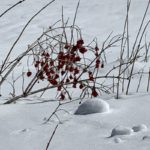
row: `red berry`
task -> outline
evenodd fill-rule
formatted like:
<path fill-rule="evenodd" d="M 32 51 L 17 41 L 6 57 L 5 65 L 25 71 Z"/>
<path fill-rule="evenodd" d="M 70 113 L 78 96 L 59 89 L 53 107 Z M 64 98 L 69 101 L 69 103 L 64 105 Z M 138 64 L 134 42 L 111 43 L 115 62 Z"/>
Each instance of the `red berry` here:
<path fill-rule="evenodd" d="M 78 40 L 76 45 L 78 49 L 80 49 L 84 43 L 85 42 L 81 39 L 79 40 Z"/>
<path fill-rule="evenodd" d="M 98 95 L 97 91 L 96 91 L 94 87 L 92 90 L 92 96 L 97 97 Z"/>
<path fill-rule="evenodd" d="M 42 80 L 44 80 L 45 77 L 42 75 L 38 77 Z"/>
<path fill-rule="evenodd" d="M 54 79 L 58 79 L 59 77 L 59 75 L 57 73 L 54 78 Z"/>
<path fill-rule="evenodd" d="M 97 58 L 99 56 L 98 52 L 96 52 L 95 55 Z"/>
<path fill-rule="evenodd" d="M 99 49 L 96 45 L 95 50 L 95 51 L 99 51 Z"/>
<path fill-rule="evenodd" d="M 64 47 L 65 49 L 69 49 L 70 46 L 67 42 L 66 45 Z"/>
<path fill-rule="evenodd" d="M 55 71 L 51 69 L 49 72 L 50 74 L 54 74 L 55 72 Z"/>
<path fill-rule="evenodd" d="M 94 81 L 94 78 L 92 72 L 89 71 L 89 80 Z"/>
<path fill-rule="evenodd" d="M 104 68 L 104 64 L 102 62 L 101 67 L 102 68 Z"/>
<path fill-rule="evenodd" d="M 77 46 L 73 46 L 71 50 L 72 55 L 75 51 L 77 51 L 78 47 Z"/>
<path fill-rule="evenodd" d="M 69 76 L 70 80 L 74 79 L 73 78 L 72 75 Z"/>
<path fill-rule="evenodd" d="M 77 41 L 77 45 L 83 45 L 84 43 L 83 39 L 81 39 Z"/>
<path fill-rule="evenodd" d="M 60 99 L 63 100 L 65 99 L 65 96 L 62 92 L 60 95 Z"/>
<path fill-rule="evenodd" d="M 45 53 L 46 58 L 47 57 L 50 57 L 50 54 L 49 53 Z"/>
<path fill-rule="evenodd" d="M 54 61 L 50 61 L 50 65 L 53 66 L 54 65 Z"/>
<path fill-rule="evenodd" d="M 74 71 L 74 67 L 72 65 L 69 69 L 70 72 L 73 72 Z"/>
<path fill-rule="evenodd" d="M 57 85 L 58 83 L 54 78 L 53 80 L 49 80 L 49 82 L 53 85 Z"/>
<path fill-rule="evenodd" d="M 60 86 L 58 86 L 57 91 L 61 91 L 62 87 Z"/>
<path fill-rule="evenodd" d="M 98 58 L 96 61 L 97 64 L 101 62 L 100 61 Z"/>
<path fill-rule="evenodd" d="M 92 72 L 91 71 L 87 72 L 90 74 L 88 75 L 92 75 Z"/>
<path fill-rule="evenodd" d="M 61 72 L 62 77 L 65 73 L 65 71 L 61 71 Z"/>
<path fill-rule="evenodd" d="M 38 66 L 39 68 L 40 61 L 36 61 L 35 64 L 36 69 Z"/>
<path fill-rule="evenodd" d="M 72 87 L 75 88 L 76 88 L 76 85 L 78 84 L 74 83 Z"/>
<path fill-rule="evenodd" d="M 47 63 L 46 63 L 43 68 L 44 71 L 47 72 L 48 72 L 48 67 L 49 67 Z"/>
<path fill-rule="evenodd" d="M 67 83 L 71 82 L 70 81 L 67 77 L 66 82 Z"/>
<path fill-rule="evenodd" d="M 83 54 L 87 52 L 87 49 L 85 47 L 81 47 L 79 50 L 81 54 L 82 53 Z"/>
<path fill-rule="evenodd" d="M 84 87 L 82 83 L 81 83 L 79 87 L 81 89 Z"/>
<path fill-rule="evenodd" d="M 100 64 L 98 63 L 96 63 L 95 68 L 99 68 L 100 66 Z"/>
<path fill-rule="evenodd" d="M 30 71 L 27 72 L 27 77 L 30 77 L 32 74 L 32 72 Z"/>
<path fill-rule="evenodd" d="M 93 76 L 89 76 L 89 80 L 94 81 L 94 80 Z"/>
<path fill-rule="evenodd" d="M 74 61 L 75 60 L 76 61 L 80 61 L 81 59 L 79 56 L 75 57 Z"/>
<path fill-rule="evenodd" d="M 74 69 L 74 73 L 75 75 L 79 73 L 80 72 L 78 68 L 77 67 Z"/>

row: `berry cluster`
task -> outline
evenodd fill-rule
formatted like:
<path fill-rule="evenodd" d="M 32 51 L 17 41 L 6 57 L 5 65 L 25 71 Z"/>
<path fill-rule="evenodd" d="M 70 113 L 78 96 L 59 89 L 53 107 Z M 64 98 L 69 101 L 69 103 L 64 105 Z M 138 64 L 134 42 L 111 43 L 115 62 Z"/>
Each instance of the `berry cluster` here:
<path fill-rule="evenodd" d="M 63 48 L 61 48 L 61 50 L 55 52 L 51 49 L 38 52 L 38 58 L 40 59 L 36 60 L 34 58 L 34 67 L 36 68 L 37 72 L 37 76 L 38 80 L 46 80 L 50 83 L 49 84 L 56 87 L 58 92 L 60 92 L 59 97 L 63 101 L 66 97 L 66 93 L 64 89 L 64 85 L 70 85 L 74 88 L 80 87 L 78 88 L 82 90 L 86 87 L 86 85 L 81 79 L 81 78 L 83 74 L 87 74 L 88 76 L 88 81 L 93 83 L 93 85 L 91 89 L 91 95 L 95 97 L 99 96 L 98 95 L 98 91 L 97 93 L 94 82 L 96 77 L 95 78 L 94 72 L 90 71 L 90 66 L 87 65 L 85 61 L 85 54 L 89 51 L 88 47 L 84 46 L 84 41 L 83 39 L 79 39 L 76 43 L 72 45 L 67 43 L 63 44 Z M 93 63 L 95 63 L 95 69 L 103 68 L 104 66 L 101 62 L 99 56 L 99 48 L 96 46 L 92 52 L 94 52 L 95 57 Z M 32 74 L 32 72 L 30 71 L 29 72 L 28 70 L 27 75 L 29 78 Z"/>

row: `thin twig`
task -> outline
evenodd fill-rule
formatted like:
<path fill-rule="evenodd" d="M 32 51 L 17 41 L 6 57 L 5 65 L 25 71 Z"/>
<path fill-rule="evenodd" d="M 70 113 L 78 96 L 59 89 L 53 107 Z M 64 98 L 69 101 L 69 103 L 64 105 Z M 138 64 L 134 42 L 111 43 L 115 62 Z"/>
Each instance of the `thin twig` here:
<path fill-rule="evenodd" d="M 22 0 L 18 2 L 13 5 L 6 10 L 1 14 L 0 13 L 0 18 L 4 15 L 9 11 L 18 5 L 25 1 L 26 0 Z"/>
<path fill-rule="evenodd" d="M 57 124 L 52 134 L 53 135 L 51 135 L 46 147 L 46 150 L 48 150 L 48 149 L 53 138 L 59 125 L 60 124 Z"/>
<path fill-rule="evenodd" d="M 56 0 L 53 0 L 47 4 L 43 7 L 33 16 L 31 18 L 26 24 L 22 30 L 18 37 L 13 44 L 6 57 L 1 67 L 0 72 L 2 72 L 4 67 L 5 67 L 5 66 L 12 51 L 20 39 L 24 32 L 27 27 L 34 18 L 39 14 L 47 7 L 55 1 Z"/>

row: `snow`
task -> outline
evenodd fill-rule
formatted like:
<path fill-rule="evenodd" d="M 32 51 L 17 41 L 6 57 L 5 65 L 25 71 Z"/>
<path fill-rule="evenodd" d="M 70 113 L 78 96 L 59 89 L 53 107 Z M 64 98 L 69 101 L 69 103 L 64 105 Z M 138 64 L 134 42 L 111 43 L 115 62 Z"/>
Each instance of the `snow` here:
<path fill-rule="evenodd" d="M 117 137 L 115 138 L 114 139 L 115 144 L 116 143 L 120 143 L 124 141 L 120 138 L 118 137 Z"/>
<path fill-rule="evenodd" d="M 146 75 L 142 77 L 141 81 L 140 92 L 136 94 L 137 85 L 139 81 L 139 74 L 137 74 L 132 82 L 129 95 L 120 95 L 120 99 L 115 99 L 116 94 L 102 95 L 98 98 L 94 98 L 86 100 L 81 104 L 79 104 L 80 100 L 60 106 L 57 112 L 57 117 L 53 116 L 49 122 L 45 124 L 44 123 L 49 117 L 58 105 L 58 102 L 52 99 L 56 94 L 54 90 L 50 93 L 46 91 L 46 97 L 40 99 L 37 95 L 19 100 L 16 104 L 4 105 L 2 103 L 9 99 L 10 95 L 8 94 L 11 88 L 10 84 L 6 83 L 1 89 L 1 92 L 5 94 L 0 99 L 0 150 L 44 150 L 53 131 L 56 125 L 60 122 L 49 148 L 53 150 L 150 150 L 150 121 L 149 117 L 150 111 L 150 97 L 149 93 L 146 93 L 147 77 Z M 113 31 L 113 35 L 122 34 L 123 30 L 124 21 L 126 13 L 126 0 L 95 0 L 89 1 L 85 0 L 81 0 L 79 10 L 77 17 L 76 24 L 81 27 L 86 42 L 90 42 L 96 36 L 100 46 L 109 34 Z M 0 64 L 27 21 L 43 6 L 50 0 L 27 0 L 0 19 Z M 27 45 L 33 43 L 39 35 L 55 22 L 61 18 L 61 6 L 64 5 L 64 12 L 66 19 L 69 17 L 71 22 L 76 7 L 77 1 L 73 0 L 56 0 L 56 2 L 41 13 L 27 28 L 20 41 L 15 48 L 10 58 L 11 61 L 15 56 L 20 54 L 27 49 Z M 143 13 L 147 4 L 148 0 L 132 0 L 132 2 L 129 19 L 130 19 L 129 25 L 131 44 L 133 43 L 138 30 Z M 107 52 L 108 59 L 106 64 L 100 73 L 104 74 L 115 65 L 119 64 L 118 60 L 119 56 L 120 47 L 115 47 Z M 140 70 L 145 71 L 149 70 L 149 63 L 142 62 L 136 62 L 133 72 L 136 73 Z M 18 0 L 0 0 L 0 12 L 2 12 Z M 22 88 L 20 83 L 15 84 L 16 94 L 18 94 Z M 22 69 L 21 65 L 13 72 L 17 76 Z M 146 20 L 148 20 L 150 15 L 150 9 L 149 11 Z M 76 114 L 91 114 L 89 115 L 74 115 Z M 112 75 L 118 73 L 116 70 Z M 108 78 L 106 82 L 111 83 Z M 7 81 L 11 80 L 10 76 Z M 148 32 L 146 36 L 150 36 Z M 45 84 L 42 82 L 41 86 Z M 78 96 L 78 91 L 76 93 Z"/>
<path fill-rule="evenodd" d="M 119 135 L 131 135 L 133 133 L 133 129 L 132 129 L 128 127 L 120 126 L 120 125 L 116 127 L 112 130 L 110 138 L 111 137 Z"/>
<path fill-rule="evenodd" d="M 80 105 L 75 112 L 76 115 L 85 115 L 95 113 L 102 113 L 109 112 L 109 104 L 105 101 L 101 99 L 96 98 L 92 98 L 94 99 L 87 100 Z"/>
<path fill-rule="evenodd" d="M 132 127 L 132 128 L 134 132 L 145 131 L 147 131 L 147 126 L 143 124 L 138 125 Z"/>

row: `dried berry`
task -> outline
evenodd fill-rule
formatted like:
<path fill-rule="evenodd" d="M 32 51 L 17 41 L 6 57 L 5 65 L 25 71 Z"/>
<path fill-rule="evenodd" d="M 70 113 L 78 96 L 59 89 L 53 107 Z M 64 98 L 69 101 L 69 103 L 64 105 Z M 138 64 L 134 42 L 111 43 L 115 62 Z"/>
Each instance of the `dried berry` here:
<path fill-rule="evenodd" d="M 58 79 L 59 77 L 59 75 L 57 73 L 54 78 L 54 79 Z"/>
<path fill-rule="evenodd" d="M 49 80 L 49 82 L 53 85 L 57 85 L 58 83 L 54 78 L 53 80 Z"/>
<path fill-rule="evenodd" d="M 104 68 L 104 64 L 102 62 L 101 67 L 102 68 Z"/>
<path fill-rule="evenodd" d="M 89 76 L 89 80 L 92 81 L 94 81 L 94 77 L 93 76 Z"/>
<path fill-rule="evenodd" d="M 85 42 L 81 39 L 77 41 L 77 46 L 76 44 L 77 48 L 79 48 L 80 49 L 84 43 Z"/>
<path fill-rule="evenodd" d="M 99 49 L 96 45 L 95 50 L 95 51 L 99 51 Z"/>
<path fill-rule="evenodd" d="M 78 87 L 76 85 L 78 84 L 74 83 L 72 87 L 74 88 Z"/>
<path fill-rule="evenodd" d="M 61 71 L 61 72 L 62 77 L 65 73 L 65 71 Z"/>
<path fill-rule="evenodd" d="M 98 95 L 98 94 L 95 88 L 93 88 L 92 91 L 92 96 L 97 97 Z"/>
<path fill-rule="evenodd" d="M 52 68 L 49 72 L 52 74 L 55 74 L 55 72 Z"/>
<path fill-rule="evenodd" d="M 69 49 L 70 47 L 70 46 L 67 42 L 64 47 L 65 49 Z"/>
<path fill-rule="evenodd" d="M 44 80 L 46 78 L 42 75 L 38 77 L 40 78 L 38 79 Z"/>
<path fill-rule="evenodd" d="M 67 77 L 66 82 L 67 83 L 71 82 L 70 81 Z"/>
<path fill-rule="evenodd" d="M 36 61 L 34 66 L 37 68 L 38 66 L 39 68 L 40 61 Z"/>
<path fill-rule="evenodd" d="M 96 63 L 95 68 L 99 68 L 100 66 L 100 64 L 98 63 Z"/>
<path fill-rule="evenodd" d="M 61 91 L 62 87 L 63 86 L 58 86 L 57 91 Z"/>
<path fill-rule="evenodd" d="M 69 76 L 70 80 L 74 79 L 73 78 L 72 75 Z"/>
<path fill-rule="evenodd" d="M 63 100 L 65 99 L 65 96 L 62 92 L 60 95 L 60 99 Z"/>
<path fill-rule="evenodd" d="M 84 85 L 81 83 L 79 86 L 80 89 L 83 89 Z"/>
<path fill-rule="evenodd" d="M 87 49 L 85 47 L 81 47 L 79 50 L 81 54 L 82 53 L 83 54 L 87 52 Z"/>
<path fill-rule="evenodd" d="M 89 71 L 89 79 L 90 81 L 94 81 L 93 73 Z"/>
<path fill-rule="evenodd" d="M 46 58 L 50 57 L 50 54 L 49 53 L 45 53 L 45 57 L 48 57 Z"/>
<path fill-rule="evenodd" d="M 74 61 L 80 61 L 82 59 L 78 56 L 76 57 L 75 57 Z"/>
<path fill-rule="evenodd" d="M 95 55 L 97 58 L 99 56 L 98 52 L 96 52 Z"/>
<path fill-rule="evenodd" d="M 75 54 L 73 53 L 78 50 L 78 47 L 77 46 L 73 46 L 71 50 L 71 54 Z"/>
<path fill-rule="evenodd" d="M 96 61 L 97 64 L 101 62 L 100 61 L 98 58 Z"/>
<path fill-rule="evenodd" d="M 27 72 L 27 77 L 30 77 L 32 74 L 32 72 L 30 71 Z"/>
<path fill-rule="evenodd" d="M 54 61 L 51 60 L 50 63 L 51 66 L 54 66 Z"/>
<path fill-rule="evenodd" d="M 76 67 L 74 70 L 74 75 L 78 74 L 80 72 L 78 68 Z"/>
<path fill-rule="evenodd" d="M 74 67 L 72 65 L 69 69 L 70 72 L 73 72 L 74 71 Z"/>

